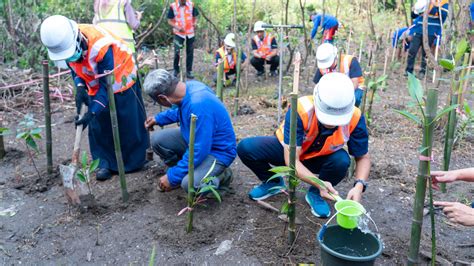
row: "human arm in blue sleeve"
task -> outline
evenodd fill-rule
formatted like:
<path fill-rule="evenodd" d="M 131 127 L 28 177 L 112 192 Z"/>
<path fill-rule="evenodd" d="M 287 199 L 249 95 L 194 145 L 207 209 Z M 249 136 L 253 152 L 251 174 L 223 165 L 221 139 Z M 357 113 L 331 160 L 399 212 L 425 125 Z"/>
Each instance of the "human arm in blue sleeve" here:
<path fill-rule="evenodd" d="M 160 126 L 163 126 L 175 123 L 179 121 L 179 118 L 178 113 L 179 109 L 177 108 L 174 108 L 161 112 L 156 115 L 155 114 L 155 119 L 156 123 Z"/>
<path fill-rule="evenodd" d="M 91 97 L 91 101 L 90 110 L 92 113 L 99 114 L 108 104 L 109 99 L 107 93 L 107 81 L 108 75 L 103 77 L 99 78 L 99 89 L 96 95 Z M 97 65 L 98 70 L 98 74 L 104 74 L 104 72 L 114 70 L 114 60 L 112 47 L 110 46 L 107 51 L 103 58 Z"/>
<path fill-rule="evenodd" d="M 195 167 L 198 167 L 210 153 L 211 149 L 214 124 L 215 124 L 214 119 L 208 111 L 204 110 L 200 107 L 196 108 L 192 108 L 194 113 L 197 117 L 195 134 L 194 155 L 194 163 Z M 189 149 L 187 149 L 181 160 L 177 164 L 177 165 L 168 169 L 167 175 L 171 186 L 176 186 L 180 184 L 182 180 L 188 173 Z"/>
<path fill-rule="evenodd" d="M 356 158 L 361 157 L 368 153 L 368 131 L 366 126 L 365 117 L 363 116 L 362 115 L 356 127 L 351 134 L 348 142 L 348 146 L 349 154 L 350 154 Z"/>
<path fill-rule="evenodd" d="M 299 148 L 300 147 L 302 146 L 304 137 L 304 130 L 303 123 L 299 115 L 297 115 L 297 125 L 296 144 Z M 288 145 L 289 145 L 290 133 L 290 125 L 291 113 L 291 109 L 289 109 L 286 114 L 285 118 L 284 127 L 284 143 Z"/>
<path fill-rule="evenodd" d="M 311 39 L 314 39 L 315 35 L 316 37 L 317 31 L 321 22 L 321 17 L 322 16 L 318 15 L 316 16 L 315 17 L 313 21 L 313 25 L 314 23 L 313 28 L 311 34 Z"/>

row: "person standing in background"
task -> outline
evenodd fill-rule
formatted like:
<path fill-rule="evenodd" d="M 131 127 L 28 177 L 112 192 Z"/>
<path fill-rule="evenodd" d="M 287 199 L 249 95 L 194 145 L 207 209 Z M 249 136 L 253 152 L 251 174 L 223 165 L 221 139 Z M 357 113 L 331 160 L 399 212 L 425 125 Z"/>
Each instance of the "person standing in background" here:
<path fill-rule="evenodd" d="M 101 27 L 112 33 L 126 42 L 130 49 L 135 53 L 135 44 L 133 36 L 133 31 L 137 29 L 140 25 L 140 21 L 142 16 L 142 12 L 135 11 L 132 6 L 131 1 L 133 0 L 94 0 L 94 13 L 93 24 Z"/>
<path fill-rule="evenodd" d="M 174 58 L 174 74 L 176 78 L 180 72 L 180 51 L 183 46 L 185 39 L 186 41 L 186 77 L 189 79 L 194 79 L 194 75 L 192 73 L 193 58 L 194 52 L 195 29 L 198 21 L 197 16 L 200 14 L 191 1 L 183 0 L 175 0 L 170 6 L 168 13 L 168 24 L 173 28 L 174 38 L 174 47 L 175 51 Z"/>

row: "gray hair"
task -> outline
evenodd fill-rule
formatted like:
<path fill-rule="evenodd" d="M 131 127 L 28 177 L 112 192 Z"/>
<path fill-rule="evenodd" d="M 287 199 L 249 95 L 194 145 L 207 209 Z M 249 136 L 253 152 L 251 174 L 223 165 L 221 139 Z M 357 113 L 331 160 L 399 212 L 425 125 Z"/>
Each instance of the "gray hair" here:
<path fill-rule="evenodd" d="M 164 69 L 158 69 L 149 73 L 146 77 L 144 83 L 144 89 L 145 93 L 149 95 L 153 100 L 157 101 L 157 95 L 164 95 L 169 96 L 173 94 L 179 81 L 175 76 Z"/>

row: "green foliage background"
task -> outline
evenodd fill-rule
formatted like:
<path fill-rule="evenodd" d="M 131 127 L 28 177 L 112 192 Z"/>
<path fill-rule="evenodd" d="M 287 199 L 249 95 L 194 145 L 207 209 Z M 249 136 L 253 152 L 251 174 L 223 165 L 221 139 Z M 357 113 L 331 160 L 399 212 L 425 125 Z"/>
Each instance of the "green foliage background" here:
<path fill-rule="evenodd" d="M 43 19 L 54 14 L 60 14 L 75 20 L 80 23 L 91 23 L 93 16 L 93 0 L 77 0 L 73 1 L 55 0 L 0 0 L 0 47 L 2 51 L 0 55 L 0 62 L 24 68 L 36 67 L 41 60 L 47 57 L 46 49 L 42 47 L 39 35 L 40 24 Z M 254 0 L 237 0 L 237 31 L 244 35 L 248 32 L 249 22 L 252 26 L 255 21 L 260 20 L 270 23 L 280 23 L 284 21 L 285 7 L 287 0 L 257 0 L 254 10 L 252 4 Z M 353 31 L 360 33 L 353 39 L 364 38 L 368 32 L 367 21 L 362 14 L 356 14 L 356 7 L 363 1 L 339 0 L 325 0 L 326 12 L 333 15 L 338 8 L 338 18 L 345 26 L 349 25 Z M 202 11 L 218 28 L 223 38 L 232 28 L 234 9 L 234 0 L 195 0 L 194 2 Z M 166 1 L 162 0 L 133 0 L 133 5 L 135 9 L 144 11 L 142 20 L 141 27 L 135 34 L 137 36 L 148 28 L 150 24 L 154 25 L 160 17 Z M 379 1 L 373 20 L 378 32 L 386 31 L 387 27 L 402 26 L 403 18 L 396 14 L 392 8 L 394 1 Z M 172 40 L 171 30 L 166 22 L 166 13 L 165 18 L 157 29 L 145 40 L 144 45 L 151 48 L 169 45 Z M 289 0 L 288 15 L 288 23 L 293 24 L 301 24 L 300 0 Z M 301 1 L 306 4 L 305 16 L 306 30 L 310 32 L 312 25 L 308 20 L 308 13 L 313 10 L 321 11 L 321 1 Z M 205 42 L 203 34 L 212 27 L 201 14 L 197 34 L 197 45 L 202 46 Z M 8 13 L 11 13 L 16 36 L 11 36 L 8 32 Z M 217 45 L 217 36 L 214 32 L 205 37 L 211 36 L 214 40 L 208 41 L 213 45 Z M 347 30 L 343 28 L 338 32 L 341 37 L 347 35 Z M 11 12 L 7 12 L 7 2 L 11 7 Z M 386 3 L 386 10 L 380 3 Z M 253 10 L 254 20 L 250 21 Z"/>

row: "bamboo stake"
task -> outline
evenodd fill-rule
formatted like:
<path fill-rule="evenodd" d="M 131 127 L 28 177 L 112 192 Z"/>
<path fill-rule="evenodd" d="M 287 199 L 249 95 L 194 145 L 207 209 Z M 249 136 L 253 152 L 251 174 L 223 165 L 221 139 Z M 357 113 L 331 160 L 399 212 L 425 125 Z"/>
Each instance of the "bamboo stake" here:
<path fill-rule="evenodd" d="M 430 177 L 430 160 L 419 160 L 418 173 L 416 180 L 416 192 L 413 210 L 413 214 L 411 232 L 410 246 L 407 264 L 409 265 L 419 265 L 419 252 L 423 218 L 423 211 L 426 192 L 426 184 Z M 427 100 L 425 110 L 425 115 L 423 129 L 423 148 L 421 155 L 427 158 L 431 158 L 434 126 L 433 121 L 436 115 L 436 111 L 438 100 L 438 90 L 432 88 L 427 90 Z M 431 260 L 435 260 L 434 256 Z"/>
<path fill-rule="evenodd" d="M 359 57 L 358 55 L 359 64 L 361 64 L 362 60 L 362 55 L 363 43 L 363 39 L 361 39 L 359 51 Z"/>
<path fill-rule="evenodd" d="M 394 30 L 396 31 L 395 41 L 394 42 L 394 46 L 392 51 L 391 62 L 393 62 L 395 58 L 395 53 L 397 49 L 398 45 L 399 31 L 399 29 Z M 402 48 L 403 50 L 403 46 L 402 44 Z"/>
<path fill-rule="evenodd" d="M 299 80 L 300 68 L 301 56 L 298 51 L 295 56 L 294 80 L 293 81 L 293 91 L 290 95 L 291 99 L 290 124 L 289 158 L 289 167 L 291 168 L 289 177 L 288 186 L 288 218 L 289 222 L 288 227 L 288 242 L 291 246 L 295 240 L 296 236 L 296 225 L 295 221 L 296 213 L 296 190 L 297 180 L 296 175 L 297 175 L 295 166 L 296 162 L 296 136 L 297 114 L 297 106 L 298 94 Z"/>
<path fill-rule="evenodd" d="M 438 62 L 438 54 L 440 42 L 440 38 L 438 35 L 436 39 L 435 54 L 435 62 Z M 436 68 L 434 68 L 433 73 L 432 82 L 434 85 L 436 78 Z"/>
<path fill-rule="evenodd" d="M 224 71 L 223 66 L 224 68 L 224 62 L 222 61 L 226 59 L 220 59 L 222 60 L 218 63 L 217 72 L 217 76 L 216 93 L 217 95 L 220 100 L 223 101 L 223 81 Z"/>
<path fill-rule="evenodd" d="M 348 39 L 347 46 L 346 50 L 347 48 L 346 54 L 349 55 L 350 55 L 350 49 L 351 39 L 352 31 L 350 27 L 349 30 L 349 34 Z"/>
<path fill-rule="evenodd" d="M 389 53 L 389 49 L 387 48 L 385 51 L 385 57 L 384 64 L 383 75 L 386 75 L 386 73 L 388 62 Z"/>
<path fill-rule="evenodd" d="M 194 200 L 195 195 L 194 180 L 194 154 L 195 132 L 197 116 L 191 113 L 190 133 L 189 142 L 189 148 L 188 171 L 188 195 L 187 199 L 188 203 L 188 208 L 187 221 L 186 232 L 189 233 L 192 231 L 193 225 L 193 209 L 192 211 Z"/>
<path fill-rule="evenodd" d="M 107 78 L 107 88 L 109 101 L 109 105 L 111 120 L 115 152 L 117 163 L 119 175 L 122 194 L 122 201 L 127 202 L 129 197 L 125 176 L 124 164 L 123 161 L 120 140 L 116 107 L 114 95 L 114 92 L 112 88 L 112 84 L 114 81 L 114 75 L 112 71 Z"/>
<path fill-rule="evenodd" d="M 242 52 L 242 48 L 239 48 L 238 50 L 236 70 L 236 94 L 234 100 L 234 116 L 237 116 L 239 104 L 238 105 L 239 100 L 240 90 L 240 85 L 241 67 L 241 62 Z"/>
<path fill-rule="evenodd" d="M 49 60 L 42 60 L 43 68 L 43 88 L 44 108 L 45 120 L 46 140 L 46 144 L 47 166 L 47 173 L 52 175 L 53 171 L 52 147 L 52 142 L 51 119 L 51 110 L 50 106 L 49 85 Z"/>
<path fill-rule="evenodd" d="M 3 136 L 4 135 L 0 134 L 0 159 L 3 159 L 6 153 L 5 151 L 4 140 Z M 4 117 L 0 118 L 0 129 L 2 126 L 3 118 Z"/>
<path fill-rule="evenodd" d="M 158 69 L 159 68 L 158 59 L 158 54 L 154 52 L 156 51 L 154 49 L 153 51 L 154 57 L 155 69 Z M 162 112 L 163 110 L 163 106 L 161 105 L 159 105 L 159 111 Z M 165 127 L 161 126 L 159 127 L 162 129 Z M 153 153 L 152 156 L 153 158 Z"/>
<path fill-rule="evenodd" d="M 443 170 L 448 172 L 450 164 L 451 155 L 454 143 L 454 137 L 456 129 L 457 121 L 457 117 L 456 110 L 451 110 L 448 115 L 448 123 L 446 129 L 444 146 L 443 161 Z M 462 94 L 463 84 L 463 79 L 468 72 L 468 69 L 463 69 L 459 76 L 459 81 L 456 81 L 456 74 L 453 74 L 453 79 L 451 85 L 452 88 L 449 96 L 450 98 L 449 103 L 450 105 L 461 104 L 460 99 L 460 94 Z M 468 66 L 469 55 L 470 54 L 466 53 L 463 60 L 463 66 Z M 446 184 L 441 182 L 440 188 L 443 193 L 446 193 Z"/>

